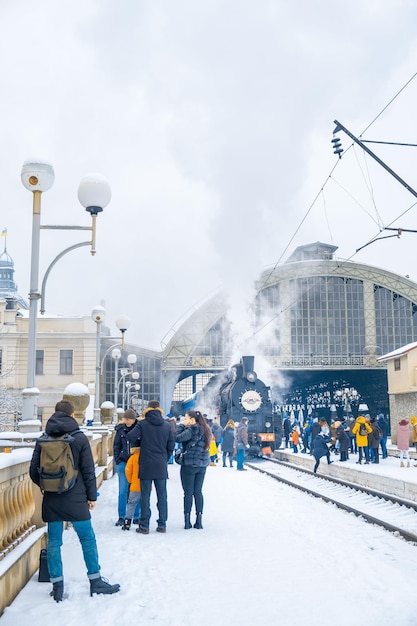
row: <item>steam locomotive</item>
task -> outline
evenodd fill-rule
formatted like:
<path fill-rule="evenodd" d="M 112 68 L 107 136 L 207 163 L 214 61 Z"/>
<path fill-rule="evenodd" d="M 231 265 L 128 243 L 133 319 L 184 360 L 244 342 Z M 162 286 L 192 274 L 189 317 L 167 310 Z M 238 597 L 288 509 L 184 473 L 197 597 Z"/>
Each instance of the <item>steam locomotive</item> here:
<path fill-rule="evenodd" d="M 248 417 L 248 441 L 249 445 L 248 454 L 252 456 L 260 456 L 267 454 L 280 447 L 282 438 L 282 421 L 280 413 L 273 410 L 270 394 L 270 388 L 258 378 L 254 368 L 254 356 L 243 356 L 238 364 L 233 365 L 230 369 L 218 375 L 213 376 L 204 388 L 183 402 L 181 409 L 183 414 L 192 409 L 198 409 L 205 413 L 218 415 L 223 429 L 230 419 L 238 423 L 243 417 Z"/>

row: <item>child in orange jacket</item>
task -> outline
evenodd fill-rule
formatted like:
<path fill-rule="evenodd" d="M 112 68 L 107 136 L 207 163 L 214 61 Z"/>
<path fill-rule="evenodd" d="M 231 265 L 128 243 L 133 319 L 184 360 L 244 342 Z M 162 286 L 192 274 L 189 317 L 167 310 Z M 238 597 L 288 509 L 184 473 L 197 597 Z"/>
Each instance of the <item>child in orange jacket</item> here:
<path fill-rule="evenodd" d="M 135 509 L 138 504 L 140 505 L 140 480 L 138 476 L 139 472 L 139 465 L 140 447 L 131 447 L 131 455 L 126 463 L 125 472 L 127 480 L 130 485 L 129 494 L 126 511 L 126 517 L 121 530 L 130 530 L 132 519 Z M 139 515 L 140 513 L 140 507 L 139 509 Z"/>
<path fill-rule="evenodd" d="M 295 428 L 293 428 L 291 436 L 292 443 L 293 447 L 293 451 L 294 453 L 298 453 L 299 434 L 297 429 Z"/>

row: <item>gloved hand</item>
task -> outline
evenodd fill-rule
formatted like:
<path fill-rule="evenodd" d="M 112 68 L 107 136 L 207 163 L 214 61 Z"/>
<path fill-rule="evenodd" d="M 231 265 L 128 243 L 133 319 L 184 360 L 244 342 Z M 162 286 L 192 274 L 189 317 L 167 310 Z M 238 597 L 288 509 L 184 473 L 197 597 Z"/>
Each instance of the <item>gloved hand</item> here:
<path fill-rule="evenodd" d="M 247 449 L 251 447 L 250 446 L 249 444 L 246 444 L 246 447 Z"/>

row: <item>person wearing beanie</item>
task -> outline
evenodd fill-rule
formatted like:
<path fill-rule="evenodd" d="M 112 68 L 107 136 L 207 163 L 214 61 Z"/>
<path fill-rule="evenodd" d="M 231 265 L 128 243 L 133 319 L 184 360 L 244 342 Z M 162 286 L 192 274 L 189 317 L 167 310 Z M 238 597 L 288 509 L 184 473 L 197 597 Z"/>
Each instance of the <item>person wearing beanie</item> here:
<path fill-rule="evenodd" d="M 129 486 L 125 473 L 126 465 L 131 453 L 128 435 L 133 429 L 137 423 L 136 414 L 134 410 L 130 408 L 124 412 L 121 423 L 116 425 L 115 430 L 115 435 L 113 449 L 114 462 L 116 463 L 118 479 L 118 519 L 115 526 L 123 526 L 126 515 L 126 510 L 128 498 Z M 139 513 L 139 503 L 134 514 L 134 523 L 138 523 Z"/>
<path fill-rule="evenodd" d="M 407 463 L 407 467 L 410 467 L 409 445 L 410 441 L 410 433 L 409 422 L 407 419 L 403 419 L 398 422 L 397 443 L 397 447 L 400 452 L 400 467 L 404 467 L 403 457 L 405 457 Z"/>
<path fill-rule="evenodd" d="M 168 476 L 167 464 L 175 446 L 175 439 L 173 430 L 169 424 L 164 418 L 164 412 L 157 400 L 149 401 L 147 409 L 143 412 L 143 419 L 139 420 L 128 435 L 130 443 L 136 447 L 140 446 L 141 451 L 139 469 L 139 477 L 141 482 L 140 515 L 140 521 L 136 532 L 143 534 L 149 534 L 149 524 L 151 515 L 150 498 L 152 483 L 154 484 L 157 497 L 158 518 L 156 532 L 165 533 L 168 514 L 167 505 L 167 488 L 166 483 Z"/>
<path fill-rule="evenodd" d="M 90 511 L 95 508 L 97 497 L 97 488 L 95 472 L 95 465 L 89 441 L 74 418 L 74 407 L 67 399 L 56 403 L 55 411 L 46 424 L 45 433 L 51 437 L 60 437 L 71 434 L 72 440 L 70 445 L 75 467 L 78 471 L 75 483 L 71 488 L 61 493 L 54 491 L 43 491 L 42 518 L 47 524 L 47 559 L 49 574 L 53 587 L 50 594 L 57 603 L 64 599 L 64 583 L 61 550 L 63 538 L 64 522 L 70 522 L 80 542 L 90 584 L 90 597 L 94 594 L 113 594 L 120 590 L 120 584 L 111 585 L 101 577 L 97 544 L 91 521 Z M 40 487 L 41 444 L 37 440 L 29 468 L 30 479 Z"/>

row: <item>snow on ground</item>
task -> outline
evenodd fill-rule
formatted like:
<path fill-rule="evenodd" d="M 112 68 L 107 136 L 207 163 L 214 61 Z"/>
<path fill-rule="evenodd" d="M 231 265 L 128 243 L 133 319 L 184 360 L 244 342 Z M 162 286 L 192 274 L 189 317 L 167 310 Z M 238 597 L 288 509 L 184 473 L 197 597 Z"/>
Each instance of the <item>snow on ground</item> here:
<path fill-rule="evenodd" d="M 167 534 L 155 533 L 156 519 L 154 498 L 150 534 L 145 536 L 113 526 L 117 516 L 117 476 L 101 485 L 97 507 L 93 512 L 93 521 L 98 543 L 103 577 L 121 584 L 121 592 L 112 596 L 89 596 L 89 587 L 78 541 L 73 529 L 65 531 L 63 553 L 67 599 L 57 605 L 49 596 L 50 583 L 38 583 L 36 573 L 1 618 L 0 626 L 51 626 L 59 623 L 63 626 L 102 626 L 106 624 L 131 624 L 169 626 L 253 626 L 263 623 L 317 626 L 392 626 L 416 626 L 415 589 L 417 574 L 417 547 L 330 505 L 277 482 L 253 470 L 242 472 L 219 466 L 208 468 L 204 487 L 205 503 L 203 530 L 183 530 L 182 491 L 179 479 L 179 466 L 171 465 L 168 484 L 169 516 Z M 400 468 L 398 459 L 386 459 L 377 466 L 364 466 L 366 471 L 397 475 L 417 481 L 417 468 Z M 326 463 L 319 467 L 323 473 L 326 469 Z M 351 462 L 353 468 L 356 459 L 353 455 Z"/>

